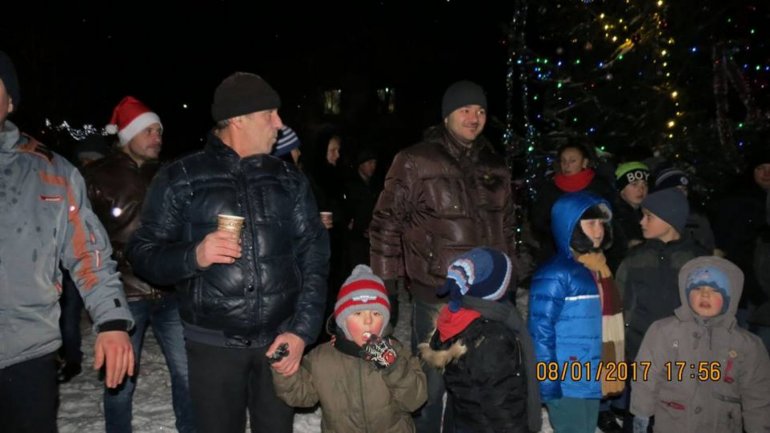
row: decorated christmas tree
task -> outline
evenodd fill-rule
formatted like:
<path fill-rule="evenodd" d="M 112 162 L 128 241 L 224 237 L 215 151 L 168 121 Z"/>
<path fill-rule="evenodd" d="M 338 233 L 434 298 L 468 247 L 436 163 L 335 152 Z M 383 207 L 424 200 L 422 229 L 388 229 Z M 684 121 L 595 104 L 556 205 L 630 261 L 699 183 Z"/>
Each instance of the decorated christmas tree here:
<path fill-rule="evenodd" d="M 764 134 L 768 127 L 768 99 L 770 71 L 770 51 L 767 47 L 770 6 L 765 2 L 738 0 L 732 2 L 647 0 L 566 1 L 552 0 L 533 2 L 517 0 L 508 33 L 509 61 L 508 77 L 509 105 L 505 140 L 511 157 L 525 159 L 531 195 L 536 194 L 535 186 L 550 163 L 549 155 L 565 137 L 586 137 L 601 151 L 614 155 L 616 161 L 651 153 L 688 171 L 696 179 L 702 201 L 724 192 L 726 176 L 737 174 L 743 167 L 744 156 L 757 148 L 770 145 Z"/>

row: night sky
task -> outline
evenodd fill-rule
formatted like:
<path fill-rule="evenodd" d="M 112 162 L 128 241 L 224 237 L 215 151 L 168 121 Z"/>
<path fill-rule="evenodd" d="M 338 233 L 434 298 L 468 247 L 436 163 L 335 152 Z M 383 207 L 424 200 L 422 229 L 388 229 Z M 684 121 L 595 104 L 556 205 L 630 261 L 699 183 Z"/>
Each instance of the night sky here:
<path fill-rule="evenodd" d="M 209 108 L 214 88 L 223 78 L 238 69 L 261 74 L 283 97 L 282 118 L 291 126 L 307 122 L 313 107 L 319 105 L 318 94 L 325 88 L 372 89 L 388 86 L 397 88 L 397 114 L 407 139 L 417 139 L 419 130 L 439 120 L 440 97 L 447 85 L 458 79 L 468 78 L 481 83 L 489 92 L 491 113 L 501 118 L 505 116 L 506 28 L 512 17 L 513 2 L 434 1 L 394 2 L 361 0 L 348 2 L 284 2 L 230 1 L 164 2 L 159 0 L 153 3 L 92 1 L 74 2 L 14 2 L 13 10 L 4 6 L 0 37 L 0 45 L 16 62 L 22 88 L 22 102 L 13 119 L 27 130 L 39 129 L 46 117 L 56 124 L 64 120 L 74 126 L 107 124 L 114 105 L 125 95 L 137 96 L 159 114 L 164 123 L 167 154 L 177 154 L 200 147 L 200 139 L 212 125 Z M 356 101 L 346 101 L 343 93 L 343 114 L 336 121 L 354 129 L 365 128 L 365 119 L 356 117 Z"/>

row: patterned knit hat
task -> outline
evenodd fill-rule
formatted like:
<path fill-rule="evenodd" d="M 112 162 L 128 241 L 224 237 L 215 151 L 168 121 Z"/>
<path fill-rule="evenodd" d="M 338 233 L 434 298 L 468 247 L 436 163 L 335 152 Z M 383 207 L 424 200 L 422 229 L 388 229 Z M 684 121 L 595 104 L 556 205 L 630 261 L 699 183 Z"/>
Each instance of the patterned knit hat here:
<path fill-rule="evenodd" d="M 654 188 L 655 191 L 681 186 L 687 187 L 689 184 L 689 178 L 685 172 L 679 169 L 671 167 L 660 171 L 656 176 Z"/>
<path fill-rule="evenodd" d="M 511 279 L 512 267 L 509 257 L 500 251 L 485 247 L 477 247 L 459 256 L 449 265 L 446 282 L 437 291 L 439 295 L 450 294 L 449 311 L 456 312 L 461 308 L 462 297 L 466 295 L 487 300 L 496 301 L 503 297 L 507 290 Z"/>
<path fill-rule="evenodd" d="M 280 131 L 279 137 L 272 152 L 273 156 L 279 157 L 290 153 L 293 149 L 298 148 L 301 144 L 299 139 L 294 130 L 287 126 L 284 126 Z"/>
<path fill-rule="evenodd" d="M 616 186 L 618 191 L 622 191 L 627 185 L 637 181 L 643 181 L 647 182 L 650 174 L 648 167 L 644 164 L 640 162 L 628 162 L 618 166 L 615 172 L 616 180 Z"/>
<path fill-rule="evenodd" d="M 354 312 L 366 310 L 375 310 L 383 315 L 383 324 L 380 334 L 387 327 L 390 317 L 390 302 L 383 282 L 380 278 L 373 274 L 371 269 L 368 265 L 359 264 L 353 270 L 342 286 L 338 294 L 334 313 L 337 326 L 344 331 L 345 336 L 349 339 L 353 339 L 347 328 L 346 321 L 347 317 Z"/>

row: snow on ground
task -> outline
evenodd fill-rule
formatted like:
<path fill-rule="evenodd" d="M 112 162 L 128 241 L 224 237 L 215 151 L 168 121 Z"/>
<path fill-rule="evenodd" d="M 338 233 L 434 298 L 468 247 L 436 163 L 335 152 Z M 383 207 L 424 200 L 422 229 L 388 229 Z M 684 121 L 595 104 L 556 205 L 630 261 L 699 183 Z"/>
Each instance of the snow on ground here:
<path fill-rule="evenodd" d="M 151 331 L 147 331 L 141 361 L 141 371 L 133 401 L 133 427 L 135 433 L 175 432 L 173 411 L 171 403 L 170 380 L 162 353 Z M 102 403 L 103 383 L 96 372 L 89 368 L 93 361 L 93 347 L 95 336 L 86 318 L 81 325 L 83 336 L 84 372 L 68 383 L 60 386 L 60 405 L 58 419 L 59 433 L 104 433 L 104 424 Z M 300 412 L 295 416 L 294 433 L 320 433 L 321 410 Z M 411 307 L 406 294 L 402 293 L 400 303 L 400 318 L 394 335 L 404 342 L 409 342 L 409 322 L 411 315 Z M 552 433 L 544 410 L 544 426 L 543 433 Z M 526 298 L 519 300 L 519 307 L 525 306 Z"/>

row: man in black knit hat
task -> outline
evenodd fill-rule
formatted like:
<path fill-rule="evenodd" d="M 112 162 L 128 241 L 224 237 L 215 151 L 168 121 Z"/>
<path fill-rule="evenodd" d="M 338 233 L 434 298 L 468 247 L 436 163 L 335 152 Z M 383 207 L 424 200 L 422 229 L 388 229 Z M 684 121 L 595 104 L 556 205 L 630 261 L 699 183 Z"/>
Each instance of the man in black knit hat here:
<path fill-rule="evenodd" d="M 278 114 L 280 97 L 267 82 L 255 74 L 238 72 L 225 79 L 215 91 L 211 114 L 216 124 L 203 150 L 180 159 L 160 169 L 147 195 L 139 229 L 134 233 L 126 252 L 137 274 L 158 285 L 176 285 L 187 348 L 190 390 L 198 433 L 243 433 L 248 409 L 252 431 L 292 432 L 293 410 L 275 396 L 268 357 L 279 352 L 287 355 L 272 365 L 278 373 L 289 376 L 297 371 L 305 346 L 315 340 L 321 328 L 325 304 L 329 254 L 328 235 L 322 224 L 308 181 L 294 165 L 269 155 L 283 122 Z M 243 218 L 243 229 L 234 231 L 218 226 L 218 215 L 224 214 Z"/>
<path fill-rule="evenodd" d="M 444 284 L 447 268 L 455 257 L 477 246 L 488 246 L 504 252 L 510 257 L 515 257 L 515 229 L 510 173 L 501 156 L 495 154 L 489 142 L 481 135 L 487 120 L 487 98 L 479 84 L 468 81 L 457 81 L 444 92 L 441 109 L 442 122 L 428 129 L 421 142 L 398 153 L 386 177 L 384 189 L 377 202 L 369 230 L 371 246 L 371 265 L 376 274 L 383 278 L 393 300 L 405 282 L 415 301 L 412 327 L 412 350 L 416 352 L 418 344 L 428 342 L 436 328 L 436 318 L 445 301 L 436 297 L 436 288 Z M 441 372 L 429 367 L 425 371 L 428 382 L 428 401 L 415 420 L 418 433 L 440 432 L 444 389 Z M 515 289 L 517 276 L 515 260 L 511 289 Z M 445 425 L 451 425 L 451 413 L 444 415 Z"/>

